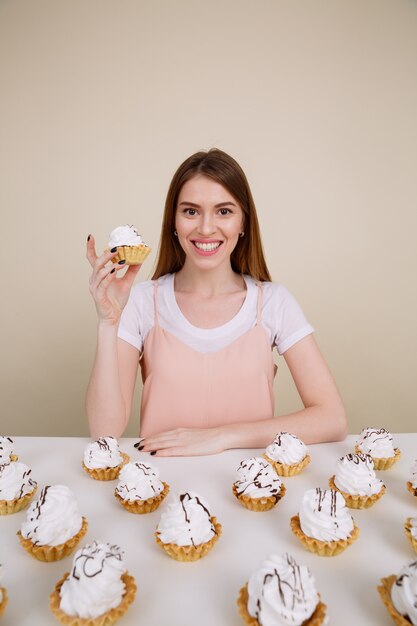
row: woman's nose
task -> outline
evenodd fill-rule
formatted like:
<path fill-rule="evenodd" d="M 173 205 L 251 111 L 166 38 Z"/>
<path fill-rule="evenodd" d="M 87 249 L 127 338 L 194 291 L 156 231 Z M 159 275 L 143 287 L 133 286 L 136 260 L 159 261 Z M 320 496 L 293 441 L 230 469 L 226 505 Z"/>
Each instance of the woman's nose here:
<path fill-rule="evenodd" d="M 216 226 L 214 216 L 207 214 L 203 214 L 199 222 L 199 230 L 202 235 L 208 236 L 214 233 L 216 229 Z"/>

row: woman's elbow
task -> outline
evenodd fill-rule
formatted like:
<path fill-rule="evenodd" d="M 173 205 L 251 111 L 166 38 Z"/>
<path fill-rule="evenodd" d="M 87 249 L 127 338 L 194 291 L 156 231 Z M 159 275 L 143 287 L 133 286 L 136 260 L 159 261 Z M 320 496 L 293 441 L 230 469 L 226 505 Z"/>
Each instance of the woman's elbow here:
<path fill-rule="evenodd" d="M 348 424 L 347 415 L 344 407 L 339 407 L 338 409 L 330 412 L 330 424 L 329 424 L 331 431 L 331 441 L 341 441 L 345 440 L 348 434 Z"/>

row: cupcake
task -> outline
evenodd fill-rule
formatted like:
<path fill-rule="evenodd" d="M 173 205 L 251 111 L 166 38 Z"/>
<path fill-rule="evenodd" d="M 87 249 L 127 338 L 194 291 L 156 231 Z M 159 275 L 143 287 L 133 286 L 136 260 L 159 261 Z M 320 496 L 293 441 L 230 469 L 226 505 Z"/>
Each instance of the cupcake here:
<path fill-rule="evenodd" d="M 146 244 L 144 242 L 141 236 L 133 225 L 128 224 L 116 228 L 110 233 L 109 238 L 108 247 L 110 250 L 117 247 L 117 254 L 111 259 L 115 263 L 124 260 L 127 265 L 137 265 L 143 263 L 151 251 L 151 248 Z"/>
<path fill-rule="evenodd" d="M 385 486 L 383 482 L 376 477 L 373 460 L 369 455 L 359 454 L 349 454 L 340 458 L 337 463 L 336 474 L 330 478 L 329 483 L 330 487 L 339 491 L 343 496 L 348 507 L 357 509 L 368 508 L 374 504 L 385 492 Z"/>
<path fill-rule="evenodd" d="M 252 511 L 265 511 L 274 507 L 277 503 L 285 494 L 286 490 L 284 485 L 271 465 L 265 459 L 258 457 L 252 457 L 241 462 L 237 471 L 238 477 L 233 486 L 233 492 L 241 504 Z"/>
<path fill-rule="evenodd" d="M 287 624 L 294 626 L 317 626 L 327 623 L 326 612 L 326 606 L 320 600 L 313 577 L 306 566 L 297 564 L 293 557 L 287 554 L 281 556 L 272 555 L 268 560 L 264 561 L 259 569 L 253 573 L 248 582 L 240 591 L 238 599 L 238 610 L 245 623 L 251 626 L 275 626 Z"/>
<path fill-rule="evenodd" d="M 4 587 L 0 586 L 0 616 L 4 613 L 7 603 L 8 600 L 7 593 L 6 589 Z M 2 582 L 3 576 L 3 572 L 4 570 L 2 565 L 0 563 L 0 585 Z"/>
<path fill-rule="evenodd" d="M 80 515 L 77 503 L 73 493 L 67 486 L 62 485 L 44 486 L 38 500 L 31 504 L 27 512 L 27 520 L 21 524 L 21 530 L 17 533 L 22 546 L 38 560 L 50 562 L 60 560 L 72 552 L 87 530 L 87 520 Z"/>
<path fill-rule="evenodd" d="M 13 439 L 7 436 L 0 436 L 0 464 L 7 463 L 11 461 L 17 461 L 18 457 L 13 451 Z"/>
<path fill-rule="evenodd" d="M 84 452 L 83 467 L 88 474 L 94 479 L 103 481 L 114 480 L 118 477 L 120 471 L 123 465 L 130 461 L 130 456 L 120 451 L 117 439 L 111 436 L 103 437 L 87 445 Z"/>
<path fill-rule="evenodd" d="M 310 462 L 310 458 L 307 446 L 293 434 L 285 432 L 279 432 L 272 443 L 267 446 L 264 457 L 275 469 L 278 474 L 286 477 L 293 476 L 300 473 Z"/>
<path fill-rule="evenodd" d="M 415 496 L 417 497 L 417 459 L 411 469 L 411 475 L 410 479 L 407 483 L 407 487 L 410 492 L 411 493 Z"/>
<path fill-rule="evenodd" d="M 381 598 L 395 623 L 399 626 L 410 626 L 410 624 L 417 625 L 417 560 L 403 567 L 398 576 L 392 575 L 381 579 L 381 584 L 378 588 Z"/>
<path fill-rule="evenodd" d="M 50 596 L 50 609 L 60 622 L 69 626 L 109 626 L 123 616 L 134 599 L 137 588 L 134 578 L 127 573 L 123 553 L 118 546 L 94 542 L 78 550 L 74 556 L 71 572 L 66 573 L 56 585 Z"/>
<path fill-rule="evenodd" d="M 308 550 L 322 556 L 333 556 L 342 552 L 357 538 L 359 531 L 348 510 L 344 499 L 340 492 L 333 490 L 324 490 L 317 488 L 305 492 L 299 514 L 291 518 L 290 524 L 294 534 Z"/>
<path fill-rule="evenodd" d="M 219 538 L 222 529 L 216 518 L 211 516 L 208 505 L 203 498 L 193 492 L 182 492 L 175 496 L 168 506 L 166 511 L 162 514 L 155 536 L 158 545 L 164 549 L 169 556 L 179 561 L 195 561 L 205 556 Z"/>
<path fill-rule="evenodd" d="M 159 477 L 159 469 L 152 465 L 142 462 L 128 462 L 120 471 L 118 484 L 115 490 L 115 496 L 120 503 L 130 512 L 140 514 L 149 513 L 156 510 L 169 492 L 169 485 L 161 481 Z"/>
<path fill-rule="evenodd" d="M 404 527 L 405 529 L 405 533 L 409 540 L 415 552 L 417 552 L 417 517 L 407 517 Z"/>
<path fill-rule="evenodd" d="M 400 456 L 400 450 L 393 447 L 393 439 L 391 433 L 383 428 L 376 429 L 367 427 L 363 429 L 355 447 L 357 453 L 369 454 L 372 458 L 374 462 L 374 470 L 385 470 L 391 468 L 398 460 Z"/>
<path fill-rule="evenodd" d="M 28 466 L 21 462 L 9 462 L 0 465 L 0 515 L 12 514 L 21 510 L 27 506 L 37 490 L 37 483 L 30 477 L 31 471 Z"/>

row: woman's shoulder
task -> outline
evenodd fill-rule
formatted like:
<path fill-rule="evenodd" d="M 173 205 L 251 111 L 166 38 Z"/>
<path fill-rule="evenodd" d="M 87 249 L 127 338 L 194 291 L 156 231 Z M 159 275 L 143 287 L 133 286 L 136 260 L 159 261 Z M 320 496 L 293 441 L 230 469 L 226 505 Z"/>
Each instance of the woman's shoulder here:
<path fill-rule="evenodd" d="M 278 303 L 284 301 L 288 298 L 291 298 L 292 296 L 289 290 L 283 284 L 270 281 L 256 281 L 252 276 L 245 275 L 245 279 L 247 284 L 250 289 L 255 289 L 260 284 L 262 288 L 263 300 L 265 303 L 270 301 Z"/>
<path fill-rule="evenodd" d="M 153 293 L 155 288 L 155 284 L 157 283 L 158 289 L 166 287 L 172 279 L 173 274 L 167 274 L 160 277 L 156 280 L 151 279 L 137 283 L 132 287 L 131 292 L 131 296 L 138 297 L 142 297 L 149 294 Z"/>

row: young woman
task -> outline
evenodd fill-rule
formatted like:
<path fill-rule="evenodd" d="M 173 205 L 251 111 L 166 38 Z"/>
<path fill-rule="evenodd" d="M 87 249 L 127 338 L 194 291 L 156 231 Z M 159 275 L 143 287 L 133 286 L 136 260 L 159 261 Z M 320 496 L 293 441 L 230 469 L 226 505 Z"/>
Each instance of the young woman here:
<path fill-rule="evenodd" d="M 130 266 L 122 277 L 116 274 L 124 267 L 109 262 L 116 252 L 106 252 L 97 258 L 93 236 L 88 237 L 87 257 L 93 269 L 89 285 L 98 313 L 98 335 L 96 356 L 87 393 L 86 408 L 92 437 L 111 435 L 120 437 L 128 424 L 139 362 L 143 381 L 140 427 L 142 449 L 158 456 L 210 454 L 230 448 L 265 447 L 280 430 L 292 432 L 308 444 L 343 439 L 347 433 L 346 415 L 333 379 L 312 335 L 313 329 L 306 320 L 297 302 L 283 286 L 272 283 L 263 254 L 255 206 L 245 174 L 235 160 L 217 148 L 192 155 L 177 169 L 169 189 L 165 207 L 159 253 L 153 279 L 131 287 L 140 266 Z M 275 370 L 271 352 L 274 347 L 284 356 L 305 408 L 289 415 L 275 417 L 273 386 Z"/>

